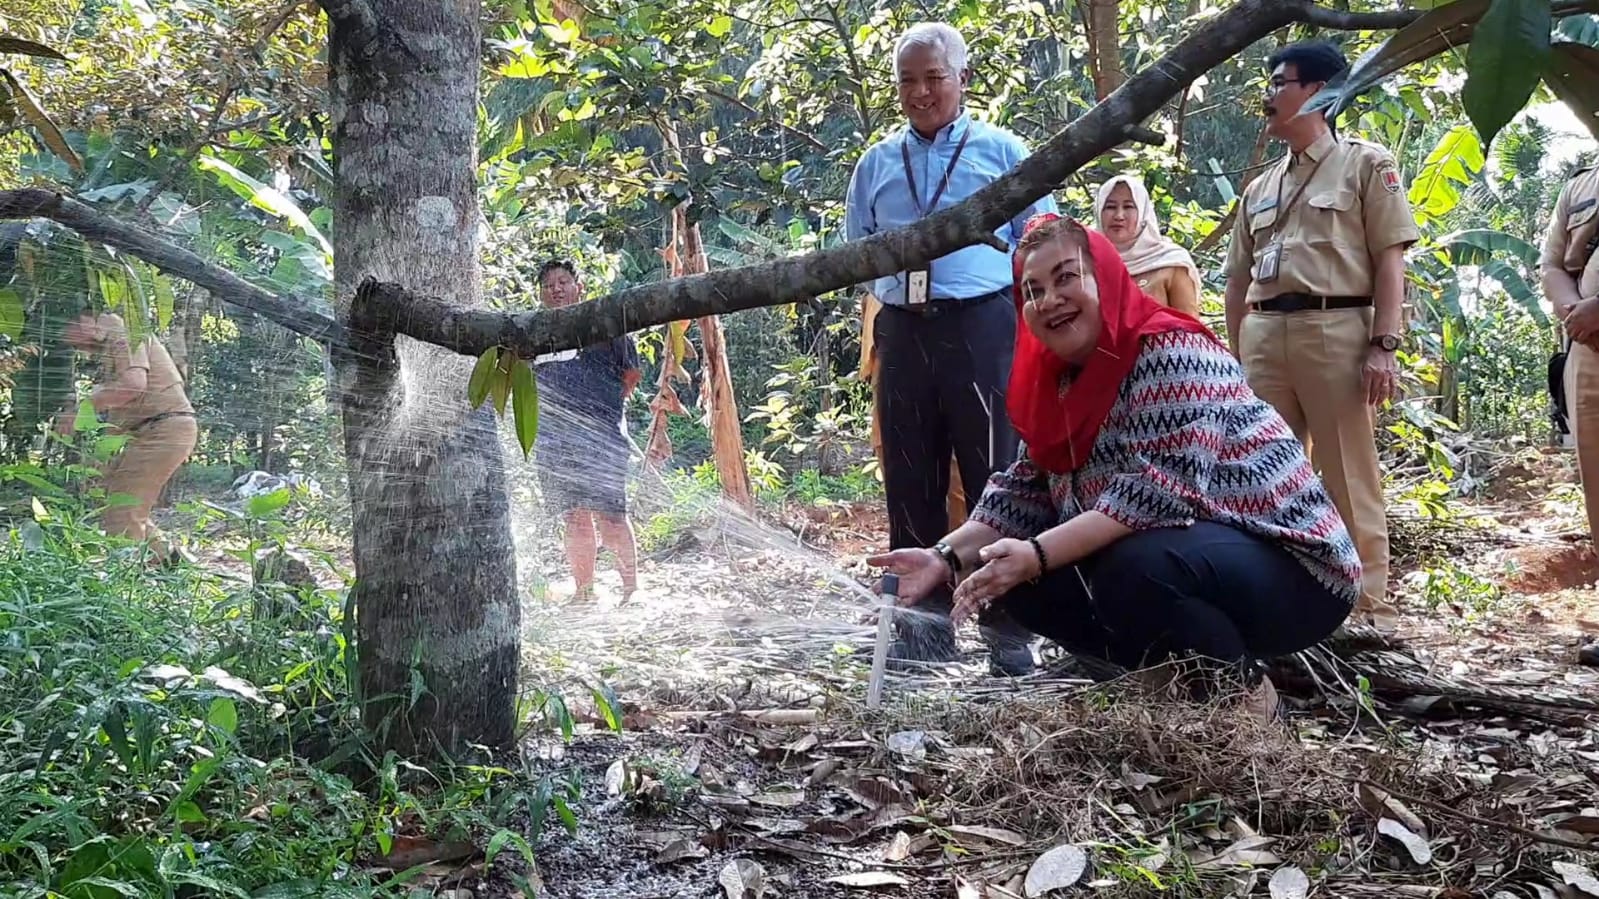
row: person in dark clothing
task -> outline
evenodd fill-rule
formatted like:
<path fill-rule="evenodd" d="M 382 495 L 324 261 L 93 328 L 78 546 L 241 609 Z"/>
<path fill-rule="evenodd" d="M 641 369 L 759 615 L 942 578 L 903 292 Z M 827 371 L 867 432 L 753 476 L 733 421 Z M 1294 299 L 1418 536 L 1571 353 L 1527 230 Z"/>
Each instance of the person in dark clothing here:
<path fill-rule="evenodd" d="M 1003 393 L 1010 366 L 1016 312 L 1007 300 L 1010 284 L 1008 253 L 980 243 L 940 257 L 921 267 L 874 280 L 869 289 L 883 307 L 875 321 L 875 419 L 881 430 L 882 467 L 892 547 L 924 546 L 947 530 L 951 455 L 955 460 L 969 509 L 989 476 L 1013 462 L 1018 440 L 1007 419 Z M 893 65 L 905 126 L 866 149 L 852 175 L 846 201 L 846 239 L 857 240 L 907 225 L 968 198 L 1025 159 L 1029 150 L 1016 134 L 973 117 L 963 105 L 971 74 L 964 38 L 946 23 L 920 23 L 909 28 L 895 43 Z M 937 614 L 896 620 L 897 639 L 889 654 L 899 668 L 910 662 L 945 662 L 958 657 L 953 627 Z M 1020 676 L 1034 669 L 1029 634 L 999 610 L 983 615 L 981 631 L 995 673 Z M 994 232 L 1008 246 L 1014 246 L 1028 213 L 1054 211 L 1054 200 L 1046 196 Z M 952 603 L 947 590 L 922 602 L 923 610 L 948 612 Z"/>
<path fill-rule="evenodd" d="M 576 585 L 575 599 L 591 599 L 597 551 L 602 544 L 617 554 L 624 602 L 637 588 L 636 542 L 627 514 L 626 479 L 630 445 L 623 413 L 625 400 L 641 379 L 639 354 L 631 338 L 626 335 L 581 349 L 553 354 L 534 360 L 542 410 L 536 448 L 540 484 L 546 506 L 561 515 L 564 529 L 564 548 Z M 540 299 L 547 308 L 560 308 L 580 301 L 583 289 L 572 263 L 557 260 L 545 263 L 539 271 Z"/>

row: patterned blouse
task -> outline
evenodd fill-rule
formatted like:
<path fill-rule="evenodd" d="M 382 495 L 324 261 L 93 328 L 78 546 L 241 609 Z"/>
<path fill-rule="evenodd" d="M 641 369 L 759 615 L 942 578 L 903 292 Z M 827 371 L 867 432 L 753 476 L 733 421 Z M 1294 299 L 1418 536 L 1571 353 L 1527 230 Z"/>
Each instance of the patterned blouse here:
<path fill-rule="evenodd" d="M 1024 539 L 1093 509 L 1134 530 L 1190 525 L 1200 519 L 1231 526 L 1284 546 L 1329 590 L 1352 604 L 1358 596 L 1361 565 L 1352 541 L 1320 479 L 1315 474 L 1300 444 L 1279 414 L 1251 391 L 1235 358 L 1205 335 L 1171 331 L 1146 337 L 1139 356 L 1097 438 L 1088 462 L 1075 472 L 1056 476 L 1037 467 L 1023 447 L 1015 464 L 992 476 L 970 518 L 1009 536 Z"/>

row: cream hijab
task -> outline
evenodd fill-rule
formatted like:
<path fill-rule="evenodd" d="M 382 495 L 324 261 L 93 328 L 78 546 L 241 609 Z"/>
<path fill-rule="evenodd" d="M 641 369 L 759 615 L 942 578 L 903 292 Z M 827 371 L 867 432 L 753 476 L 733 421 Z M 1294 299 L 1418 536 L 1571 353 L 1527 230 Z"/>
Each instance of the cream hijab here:
<path fill-rule="evenodd" d="M 1104 205 L 1117 184 L 1126 184 L 1138 210 L 1138 230 L 1131 245 L 1117 247 L 1130 274 L 1137 276 L 1168 267 L 1182 267 L 1189 273 L 1197 291 L 1202 284 L 1197 268 L 1189 252 L 1161 233 L 1153 202 L 1141 179 L 1128 175 L 1118 175 L 1108 180 L 1100 187 L 1095 203 L 1096 222 L 1102 221 Z"/>

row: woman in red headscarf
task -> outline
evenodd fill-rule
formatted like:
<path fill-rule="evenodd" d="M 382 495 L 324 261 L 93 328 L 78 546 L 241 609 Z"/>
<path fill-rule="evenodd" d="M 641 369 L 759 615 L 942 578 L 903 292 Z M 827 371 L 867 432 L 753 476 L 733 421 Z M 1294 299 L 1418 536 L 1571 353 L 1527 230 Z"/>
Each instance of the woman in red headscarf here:
<path fill-rule="evenodd" d="M 1275 696 L 1260 661 L 1308 648 L 1341 626 L 1358 594 L 1360 563 L 1348 533 L 1297 440 L 1277 412 L 1250 392 L 1238 363 L 1201 321 L 1163 306 L 1139 290 L 1109 239 L 1069 219 L 1048 215 L 1033 218 L 1014 255 L 1015 298 L 1020 314 L 1006 408 L 1024 444 L 1014 465 L 994 475 L 967 522 L 932 547 L 894 550 L 868 560 L 900 575 L 900 603 L 910 606 L 939 582 L 956 581 L 956 622 L 995 601 L 1023 625 L 1079 654 L 1134 670 L 1176 658 L 1209 659 L 1242 678 L 1261 706 L 1275 709 Z"/>

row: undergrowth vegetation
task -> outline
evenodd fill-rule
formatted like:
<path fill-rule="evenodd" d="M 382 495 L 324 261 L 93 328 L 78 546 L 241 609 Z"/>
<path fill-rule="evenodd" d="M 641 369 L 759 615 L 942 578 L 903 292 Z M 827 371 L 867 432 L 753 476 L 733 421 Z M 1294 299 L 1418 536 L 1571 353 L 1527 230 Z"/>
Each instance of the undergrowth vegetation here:
<path fill-rule="evenodd" d="M 516 763 L 488 762 L 431 771 L 373 750 L 360 724 L 350 632 L 340 591 L 302 589 L 290 604 L 270 601 L 266 591 L 285 588 L 234 582 L 184 565 L 167 571 L 149 567 L 129 548 L 103 539 L 92 526 L 53 506 L 42 522 L 27 517 L 0 532 L 0 897 L 224 896 L 293 897 L 408 895 L 423 868 L 427 846 L 450 843 L 486 849 L 490 868 L 520 865 L 546 816 L 575 826 L 567 786 Z M 572 717 L 559 697 L 539 694 L 525 703 L 527 721 L 571 732 Z"/>

